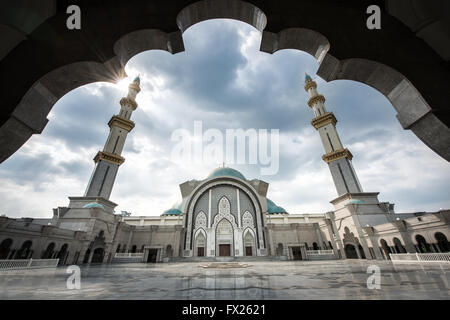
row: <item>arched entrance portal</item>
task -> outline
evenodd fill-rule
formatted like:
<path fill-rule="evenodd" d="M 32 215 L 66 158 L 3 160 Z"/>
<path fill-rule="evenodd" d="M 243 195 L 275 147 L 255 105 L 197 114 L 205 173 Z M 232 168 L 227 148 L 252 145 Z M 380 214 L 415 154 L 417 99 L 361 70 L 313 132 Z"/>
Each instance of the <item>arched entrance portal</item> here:
<path fill-rule="evenodd" d="M 58 264 L 61 265 L 65 265 L 66 261 L 66 259 L 69 253 L 68 250 L 68 244 L 64 244 L 61 248 L 57 256 L 57 257 L 59 260 Z"/>
<path fill-rule="evenodd" d="M 222 219 L 217 225 L 216 230 L 216 256 L 232 256 L 234 248 L 233 247 L 233 228 L 230 222 L 226 219 Z"/>
<path fill-rule="evenodd" d="M 11 246 L 13 242 L 12 239 L 8 238 L 8 239 L 3 240 L 0 245 L 0 259 L 7 259 L 9 255 Z"/>
<path fill-rule="evenodd" d="M 244 252 L 245 256 L 251 256 L 255 255 L 255 239 L 252 233 L 248 228 L 247 230 L 244 234 Z"/>
<path fill-rule="evenodd" d="M 424 237 L 420 235 L 416 235 L 415 240 L 416 238 L 417 244 L 417 248 L 420 253 L 430 253 L 431 251 L 430 246 L 427 242 Z"/>
<path fill-rule="evenodd" d="M 55 246 L 55 243 L 51 242 L 47 247 L 42 256 L 42 259 L 51 259 L 53 255 Z"/>
<path fill-rule="evenodd" d="M 21 248 L 17 253 L 15 257 L 15 259 L 27 259 L 32 256 L 32 252 L 31 249 L 32 245 L 32 241 L 29 240 L 24 242 Z"/>
<path fill-rule="evenodd" d="M 200 230 L 197 235 L 196 239 L 195 240 L 195 255 L 201 257 L 201 256 L 205 256 L 206 249 L 206 238 L 203 231 L 201 230 Z"/>
<path fill-rule="evenodd" d="M 390 255 L 388 254 L 392 253 L 390 248 L 387 243 L 384 239 L 381 239 L 380 242 L 381 245 L 386 259 L 390 259 Z"/>
<path fill-rule="evenodd" d="M 355 246 L 352 244 L 346 244 L 345 247 L 345 251 L 347 259 L 358 259 L 358 257 Z"/>
<path fill-rule="evenodd" d="M 446 236 L 443 233 L 439 232 L 438 232 L 435 234 L 435 238 L 438 242 L 438 247 L 441 252 L 449 252 L 450 250 L 450 246 Z"/>
<path fill-rule="evenodd" d="M 395 249 L 397 253 L 406 253 L 406 251 L 405 247 L 404 247 L 399 239 L 395 237 L 393 240 Z"/>
<path fill-rule="evenodd" d="M 93 253 L 93 256 L 91 262 L 94 263 L 102 263 L 103 261 L 104 253 L 104 249 L 102 248 L 96 248 Z"/>

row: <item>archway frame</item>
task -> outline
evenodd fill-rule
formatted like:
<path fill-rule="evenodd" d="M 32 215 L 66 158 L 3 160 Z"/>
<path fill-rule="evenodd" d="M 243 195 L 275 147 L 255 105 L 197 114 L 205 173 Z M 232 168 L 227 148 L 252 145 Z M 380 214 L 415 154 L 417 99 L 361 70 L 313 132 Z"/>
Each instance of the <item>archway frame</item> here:
<path fill-rule="evenodd" d="M 131 29 L 120 30 L 112 47 L 110 56 L 106 59 L 97 55 L 98 61 L 80 58 L 66 64 L 59 62 L 58 68 L 56 62 L 41 71 L 43 75 L 36 79 L 12 110 L 8 119 L 0 125 L 0 140 L 5 142 L 0 149 L 0 162 L 2 162 L 21 147 L 32 134 L 41 133 L 48 121 L 47 116 L 53 106 L 63 95 L 80 86 L 90 83 L 101 81 L 114 82 L 125 76 L 124 67 L 129 60 L 138 53 L 150 50 L 164 50 L 173 54 L 184 51 L 182 33 L 194 24 L 211 19 L 222 18 L 232 19 L 246 23 L 262 32 L 261 51 L 271 53 L 285 49 L 296 49 L 306 52 L 315 57 L 319 64 L 318 75 L 326 81 L 344 79 L 357 81 L 371 86 L 386 96 L 397 112 L 397 118 L 404 129 L 409 129 L 430 148 L 446 160 L 450 161 L 450 129 L 435 114 L 430 106 L 409 79 L 394 68 L 377 61 L 358 57 L 346 57 L 340 60 L 333 50 L 333 44 L 320 32 L 299 26 L 297 21 L 292 25 L 286 25 L 276 32 L 266 30 L 266 26 L 278 18 L 270 16 L 272 12 L 266 8 L 267 13 L 250 2 L 238 0 L 202 0 L 180 8 L 174 22 L 179 29 L 166 32 L 154 27 L 135 26 Z M 427 56 L 435 57 L 436 53 L 426 51 Z M 399 22 L 388 20 L 391 25 Z M 401 30 L 405 26 L 397 27 Z"/>
<path fill-rule="evenodd" d="M 203 181 L 192 191 L 190 199 L 184 203 L 182 207 L 183 217 L 183 225 L 186 229 L 184 244 L 185 255 L 192 250 L 193 229 L 192 225 L 193 221 L 193 214 L 195 205 L 200 197 L 208 190 L 213 187 L 220 185 L 229 185 L 238 188 L 246 194 L 250 199 L 255 209 L 256 223 L 257 224 L 255 228 L 257 232 L 257 248 L 260 250 L 266 250 L 265 239 L 262 226 L 264 217 L 263 216 L 267 210 L 266 204 L 260 202 L 259 197 L 252 186 L 246 181 L 237 178 L 227 176 L 217 177 Z"/>

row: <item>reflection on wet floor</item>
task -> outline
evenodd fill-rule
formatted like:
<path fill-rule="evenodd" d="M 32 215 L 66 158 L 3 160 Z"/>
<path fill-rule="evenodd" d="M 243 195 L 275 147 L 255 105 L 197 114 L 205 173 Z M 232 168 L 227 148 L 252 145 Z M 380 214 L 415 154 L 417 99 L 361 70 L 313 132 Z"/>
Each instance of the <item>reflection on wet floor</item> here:
<path fill-rule="evenodd" d="M 450 299 L 449 283 L 450 264 L 416 265 L 395 265 L 386 261 L 369 261 L 347 260 L 348 261 L 284 262 L 253 262 L 245 267 L 211 268 L 201 268 L 206 263 L 192 262 L 181 263 L 109 265 L 94 265 L 81 267 L 81 290 L 68 290 L 66 286 L 68 275 L 65 268 L 50 270 L 4 271 L 0 272 L 0 299 L 216 299 L 394 299 Z M 367 289 L 367 267 L 372 264 L 379 266 L 381 271 L 381 289 Z"/>

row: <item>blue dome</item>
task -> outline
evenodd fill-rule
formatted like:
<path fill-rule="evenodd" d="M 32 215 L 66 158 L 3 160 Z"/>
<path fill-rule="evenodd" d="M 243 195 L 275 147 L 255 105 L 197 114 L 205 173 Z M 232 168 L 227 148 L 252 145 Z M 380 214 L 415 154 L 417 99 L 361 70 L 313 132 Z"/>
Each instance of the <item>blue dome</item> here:
<path fill-rule="evenodd" d="M 267 211 L 269 214 L 282 213 L 287 213 L 287 212 L 284 208 L 277 206 L 274 202 L 267 198 Z"/>
<path fill-rule="evenodd" d="M 210 173 L 206 179 L 215 178 L 213 177 L 229 176 L 238 178 L 242 180 L 246 180 L 244 176 L 238 171 L 234 169 L 226 167 L 221 167 L 214 170 Z"/>
<path fill-rule="evenodd" d="M 138 82 L 136 83 L 140 84 L 140 76 L 137 76 L 134 80 L 134 82 Z"/>
<path fill-rule="evenodd" d="M 354 199 L 352 199 L 348 201 L 347 204 L 363 204 L 364 202 L 360 200 Z"/>
<path fill-rule="evenodd" d="M 305 81 L 312 80 L 312 79 L 309 74 L 305 73 Z"/>
<path fill-rule="evenodd" d="M 161 215 L 180 215 L 182 214 L 181 210 L 180 210 L 177 208 L 172 208 L 170 209 L 169 209 L 163 212 Z"/>
<path fill-rule="evenodd" d="M 83 206 L 83 208 L 100 208 L 104 210 L 105 210 L 104 206 L 98 203 L 94 202 L 90 203 L 89 203 Z"/>

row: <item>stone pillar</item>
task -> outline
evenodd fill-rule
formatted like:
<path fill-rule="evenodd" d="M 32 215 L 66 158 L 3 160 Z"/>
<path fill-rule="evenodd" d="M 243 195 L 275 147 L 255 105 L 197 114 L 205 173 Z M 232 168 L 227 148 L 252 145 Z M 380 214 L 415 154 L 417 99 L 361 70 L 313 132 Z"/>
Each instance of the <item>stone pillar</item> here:
<path fill-rule="evenodd" d="M 267 225 L 268 243 L 268 244 L 269 253 L 267 254 L 274 256 L 276 255 L 274 248 L 273 237 L 273 228 L 272 224 L 268 224 L 270 225 Z M 255 240 L 256 242 L 256 239 Z"/>
<path fill-rule="evenodd" d="M 209 195 L 208 200 L 209 201 L 208 206 L 208 228 L 211 228 L 211 211 L 212 203 L 211 205 L 212 197 L 212 190 L 210 187 L 209 191 Z"/>

